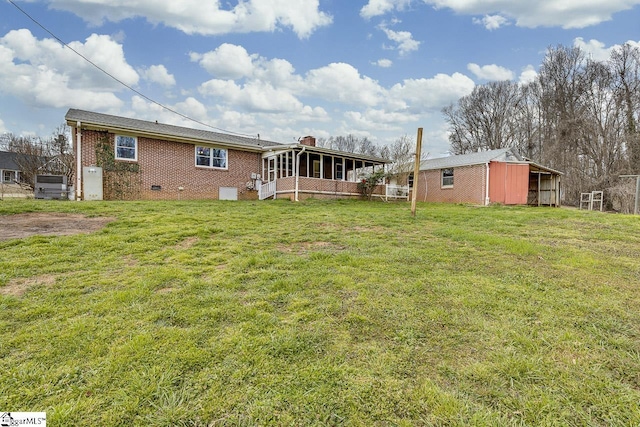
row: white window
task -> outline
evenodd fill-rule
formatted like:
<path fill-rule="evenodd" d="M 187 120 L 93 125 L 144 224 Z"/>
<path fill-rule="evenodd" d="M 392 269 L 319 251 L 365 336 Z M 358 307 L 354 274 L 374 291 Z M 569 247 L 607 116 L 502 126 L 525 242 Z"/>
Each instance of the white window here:
<path fill-rule="evenodd" d="M 446 169 L 442 169 L 441 171 L 442 181 L 442 187 L 453 187 L 454 181 L 454 169 L 452 168 L 448 168 Z"/>
<path fill-rule="evenodd" d="M 195 146 L 195 162 L 196 166 L 223 169 L 227 169 L 227 150 L 218 148 L 203 146 Z"/>
<path fill-rule="evenodd" d="M 130 136 L 116 135 L 115 140 L 115 158 L 119 160 L 130 160 L 137 161 L 137 138 Z"/>

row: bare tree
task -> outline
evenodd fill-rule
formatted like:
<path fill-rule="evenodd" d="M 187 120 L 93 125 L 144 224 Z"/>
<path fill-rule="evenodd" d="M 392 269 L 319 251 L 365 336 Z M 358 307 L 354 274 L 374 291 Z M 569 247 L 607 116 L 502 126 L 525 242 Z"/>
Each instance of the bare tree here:
<path fill-rule="evenodd" d="M 33 188 L 36 175 L 41 174 L 55 174 L 66 175 L 70 181 L 73 179 L 73 173 L 74 157 L 68 139 L 68 127 L 64 124 L 57 128 L 53 135 L 49 138 L 45 139 L 38 137 L 19 137 L 12 134 L 6 134 L 3 139 L 7 150 L 18 154 L 16 161 L 21 173 L 20 175 L 22 183 L 27 185 Z"/>
<path fill-rule="evenodd" d="M 457 154 L 510 147 L 518 143 L 518 122 L 514 114 L 522 102 L 522 96 L 518 84 L 507 81 L 492 82 L 486 85 L 476 86 L 471 94 L 460 99 L 456 105 L 451 105 L 442 110 L 451 130 L 450 139 L 452 151 Z"/>
<path fill-rule="evenodd" d="M 627 43 L 621 47 L 613 50 L 609 62 L 610 67 L 613 74 L 615 90 L 618 106 L 624 116 L 625 126 L 625 146 L 628 151 L 629 163 L 629 172 L 634 173 L 640 173 L 640 128 L 639 124 L 640 120 L 640 49 L 634 47 Z"/>
<path fill-rule="evenodd" d="M 406 134 L 396 139 L 392 144 L 383 146 L 380 151 L 380 156 L 392 162 L 387 170 L 388 176 L 395 178 L 399 185 L 406 185 L 408 181 L 409 176 L 413 171 L 416 146 L 414 140 Z"/>
<path fill-rule="evenodd" d="M 379 156 L 379 147 L 366 137 L 358 137 L 352 134 L 349 134 L 344 136 L 331 137 L 327 139 L 322 138 L 316 141 L 317 145 L 324 148 L 328 148 L 340 151 L 375 156 Z"/>
<path fill-rule="evenodd" d="M 16 153 L 16 162 L 20 172 L 20 182 L 33 189 L 35 178 L 39 170 L 46 162 L 46 146 L 40 138 L 36 137 L 19 137 L 9 133 L 7 147 L 8 151 Z"/>

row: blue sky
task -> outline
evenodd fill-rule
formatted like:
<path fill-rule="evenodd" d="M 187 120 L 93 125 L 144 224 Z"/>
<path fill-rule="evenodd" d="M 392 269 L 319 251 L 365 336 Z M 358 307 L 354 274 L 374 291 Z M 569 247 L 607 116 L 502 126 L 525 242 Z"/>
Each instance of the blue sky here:
<path fill-rule="evenodd" d="M 423 149 L 435 158 L 448 150 L 447 129 L 440 110 L 473 90 L 474 86 L 494 80 L 525 82 L 535 77 L 549 45 L 581 46 L 595 59 L 606 59 L 611 48 L 629 41 L 640 47 L 640 0 L 562 0 L 247 0 L 243 1 L 167 0 L 12 0 L 56 36 L 122 82 L 156 102 L 215 128 L 288 143 L 306 135 L 325 137 L 353 134 L 384 145 L 406 134 L 414 138 L 418 127 L 424 127 Z M 6 0 L 0 2 L 0 133 L 48 136 L 62 123 L 69 107 L 193 127 L 202 127 L 149 101 L 102 73 L 51 36 Z"/>

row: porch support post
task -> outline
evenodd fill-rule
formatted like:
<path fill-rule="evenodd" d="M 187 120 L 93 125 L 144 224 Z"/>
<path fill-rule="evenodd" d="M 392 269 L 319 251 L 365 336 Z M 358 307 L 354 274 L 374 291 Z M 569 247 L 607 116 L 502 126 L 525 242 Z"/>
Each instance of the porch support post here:
<path fill-rule="evenodd" d="M 76 158 L 76 186 L 75 190 L 76 194 L 76 200 L 82 200 L 82 139 L 81 122 L 77 120 L 76 127 L 76 142 L 75 146 Z"/>
<path fill-rule="evenodd" d="M 414 187 L 412 196 L 412 200 L 411 211 L 412 217 L 416 217 L 417 189 L 417 185 L 419 178 L 421 153 L 423 128 L 418 128 L 416 148 L 414 170 Z"/>
<path fill-rule="evenodd" d="M 542 173 L 538 172 L 538 207 L 541 206 L 541 174 Z"/>
<path fill-rule="evenodd" d="M 299 191 L 300 161 L 300 157 L 305 151 L 307 146 L 303 146 L 301 151 L 296 155 L 295 177 L 295 184 L 294 199 L 296 202 L 299 201 Z M 307 163 L 307 171 L 308 169 L 308 160 Z"/>

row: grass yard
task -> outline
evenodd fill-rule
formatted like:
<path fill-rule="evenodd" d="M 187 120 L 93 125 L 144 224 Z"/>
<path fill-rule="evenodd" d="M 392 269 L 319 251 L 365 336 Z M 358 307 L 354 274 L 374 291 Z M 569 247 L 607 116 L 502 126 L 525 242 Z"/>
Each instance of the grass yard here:
<path fill-rule="evenodd" d="M 64 212 L 117 218 L 96 233 L 68 236 L 40 236 L 0 241 L 0 411 L 46 411 L 50 426 L 223 426 L 227 425 L 466 426 L 640 426 L 640 218 L 566 209 L 418 204 L 418 217 L 411 218 L 409 205 L 347 201 L 183 202 L 71 202 L 8 200 L 0 202 L 0 215 L 28 212 Z"/>

